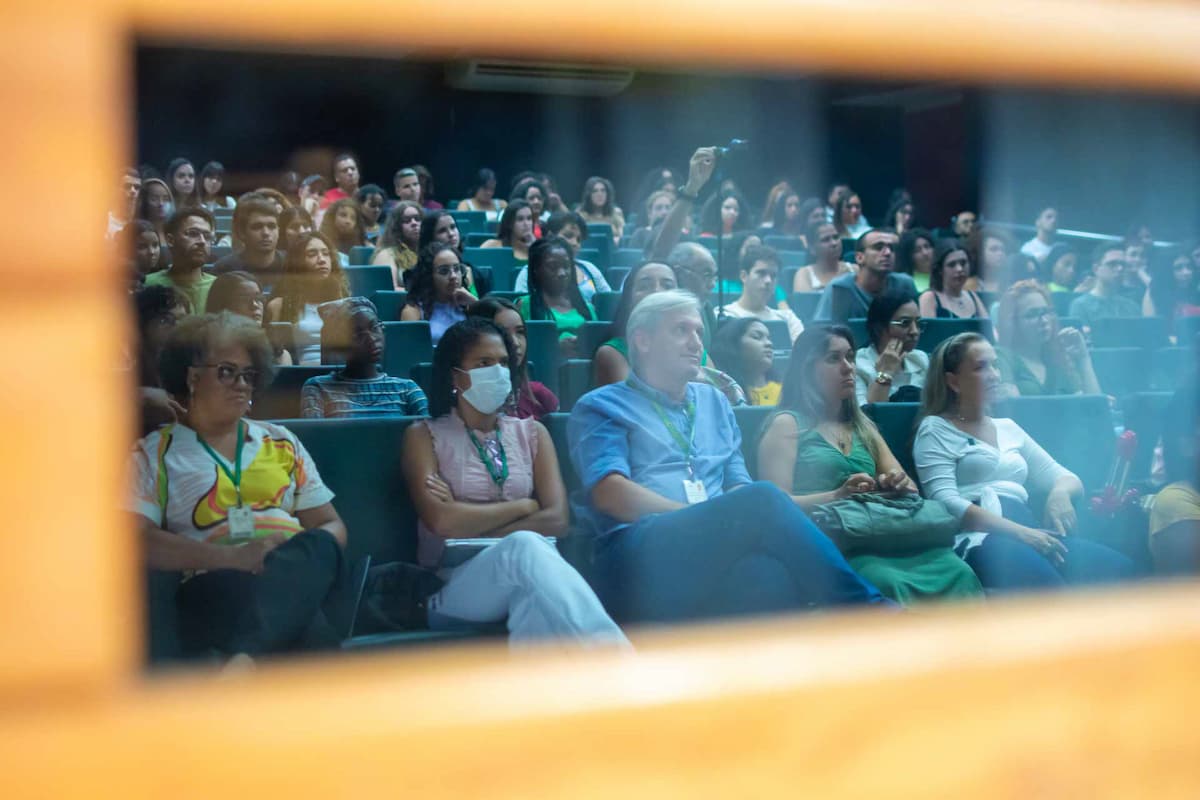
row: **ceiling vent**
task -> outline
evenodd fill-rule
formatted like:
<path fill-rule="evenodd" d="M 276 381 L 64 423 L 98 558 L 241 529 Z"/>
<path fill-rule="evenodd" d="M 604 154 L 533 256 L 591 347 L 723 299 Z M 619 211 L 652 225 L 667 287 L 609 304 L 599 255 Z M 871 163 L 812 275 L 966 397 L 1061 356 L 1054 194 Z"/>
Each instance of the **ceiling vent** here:
<path fill-rule="evenodd" d="M 615 67 L 571 64 L 538 63 L 497 60 L 475 60 L 451 65 L 447 69 L 447 81 L 455 88 L 468 90 L 585 96 L 613 96 L 627 88 L 634 77 L 634 70 Z"/>

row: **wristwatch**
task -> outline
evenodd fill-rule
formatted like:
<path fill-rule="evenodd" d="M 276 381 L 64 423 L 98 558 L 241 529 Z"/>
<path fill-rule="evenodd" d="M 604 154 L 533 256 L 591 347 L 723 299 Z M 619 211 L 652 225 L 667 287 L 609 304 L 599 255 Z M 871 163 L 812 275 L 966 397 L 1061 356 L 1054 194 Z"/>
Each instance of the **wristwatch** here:
<path fill-rule="evenodd" d="M 893 377 L 892 373 L 881 371 L 879 371 L 875 377 L 875 382 L 881 385 L 890 386 L 893 382 Z"/>

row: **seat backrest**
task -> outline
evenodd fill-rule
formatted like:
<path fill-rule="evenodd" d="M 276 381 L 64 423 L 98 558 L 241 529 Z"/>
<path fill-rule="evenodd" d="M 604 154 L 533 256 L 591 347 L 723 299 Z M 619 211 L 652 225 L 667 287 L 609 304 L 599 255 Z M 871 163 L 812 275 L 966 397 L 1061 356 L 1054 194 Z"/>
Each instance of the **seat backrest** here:
<path fill-rule="evenodd" d="M 559 410 L 563 412 L 570 412 L 577 400 L 591 388 L 592 372 L 592 363 L 590 359 L 568 359 L 559 366 L 559 383 L 558 388 Z"/>
<path fill-rule="evenodd" d="M 916 348 L 930 354 L 943 341 L 958 334 L 968 332 L 978 333 L 993 341 L 993 327 L 990 319 L 972 318 L 928 318 L 921 320 L 925 325 Z M 861 345 L 867 344 L 864 339 Z"/>
<path fill-rule="evenodd" d="M 1153 390 L 1170 391 L 1183 384 L 1189 377 L 1197 372 L 1199 351 L 1190 345 L 1156 349 L 1152 355 L 1153 372 L 1151 382 Z"/>
<path fill-rule="evenodd" d="M 612 226 L 607 223 L 599 223 L 587 222 L 587 240 L 595 238 L 606 238 L 611 242 L 613 238 L 613 233 Z"/>
<path fill-rule="evenodd" d="M 403 322 L 387 322 L 383 323 L 385 349 L 383 361 L 384 370 L 391 376 L 404 378 L 409 377 L 412 366 L 418 363 L 432 361 L 433 349 L 428 321 L 407 321 Z"/>
<path fill-rule="evenodd" d="M 1166 320 L 1160 317 L 1135 317 L 1133 318 L 1103 318 L 1094 320 L 1091 325 L 1091 342 L 1094 347 L 1137 347 L 1153 349 L 1169 345 Z"/>
<path fill-rule="evenodd" d="M 492 272 L 492 289 L 499 290 L 513 290 L 513 279 L 518 268 L 511 248 L 503 247 L 488 248 L 468 247 L 463 252 L 463 260 L 472 266 L 490 268 Z"/>
<path fill-rule="evenodd" d="M 597 315 L 598 320 L 611 321 L 615 315 L 621 296 L 621 292 L 617 291 L 611 292 L 599 292 L 594 295 L 592 299 L 592 303 Z"/>
<path fill-rule="evenodd" d="M 613 292 L 619 294 L 627 277 L 631 271 L 632 267 L 610 267 L 605 274 L 607 280 Z"/>
<path fill-rule="evenodd" d="M 915 431 L 914 427 L 920 408 L 920 403 L 880 403 L 864 405 L 864 413 L 874 422 L 886 444 L 907 474 L 914 480 L 918 480 L 912 454 L 912 447 Z"/>
<path fill-rule="evenodd" d="M 805 252 L 806 248 L 803 241 L 799 237 L 778 235 L 768 235 L 763 240 L 764 244 L 775 249 L 780 252 Z"/>
<path fill-rule="evenodd" d="M 285 349 L 295 358 L 295 335 L 294 324 L 287 322 L 270 322 L 265 325 L 266 334 L 274 350 Z"/>
<path fill-rule="evenodd" d="M 375 305 L 381 322 L 400 321 L 400 313 L 407 302 L 407 291 L 382 290 L 375 292 L 372 298 Z"/>
<path fill-rule="evenodd" d="M 486 212 L 480 211 L 468 211 L 452 210 L 448 212 L 454 217 L 461 237 L 469 236 L 472 232 L 485 231 L 486 217 Z"/>
<path fill-rule="evenodd" d="M 1179 346 L 1191 347 L 1195 347 L 1197 336 L 1200 335 L 1200 316 L 1179 316 L 1174 321 L 1176 341 Z"/>
<path fill-rule="evenodd" d="M 1088 490 L 1099 489 L 1107 479 L 1114 453 L 1115 433 L 1108 397 L 1102 395 L 1071 396 L 1021 397 L 998 403 L 992 416 L 1012 418 L 1059 463 L 1078 476 Z"/>
<path fill-rule="evenodd" d="M 790 332 L 786 321 L 775 319 L 770 320 L 761 320 L 768 330 L 774 350 L 790 350 L 793 344 L 790 336 Z"/>
<path fill-rule="evenodd" d="M 1139 392 L 1122 398 L 1124 428 L 1137 434 L 1138 445 L 1130 470 L 1130 481 L 1147 481 L 1150 477 L 1154 450 L 1162 433 L 1167 409 L 1173 395 L 1171 391 Z"/>
<path fill-rule="evenodd" d="M 806 324 L 811 321 L 821 297 L 822 292 L 796 292 L 790 294 L 789 304 L 795 314 Z M 790 292 L 791 286 L 785 285 L 784 290 Z"/>
<path fill-rule="evenodd" d="M 351 248 L 349 255 L 349 265 L 370 265 L 372 259 L 375 251 L 375 246 L 356 246 Z"/>
<path fill-rule="evenodd" d="M 595 240 L 589 239 L 578 252 L 575 257 L 579 260 L 589 262 L 598 268 L 602 273 L 606 271 L 610 265 L 611 241 Z"/>
<path fill-rule="evenodd" d="M 1050 292 L 1052 304 L 1058 317 L 1069 316 L 1071 304 L 1081 295 L 1075 292 Z"/>
<path fill-rule="evenodd" d="M 391 269 L 385 265 L 368 265 L 364 266 L 349 266 L 344 268 L 348 282 L 351 296 L 373 297 L 375 293 L 379 291 L 394 290 L 393 278 Z"/>
<path fill-rule="evenodd" d="M 559 353 L 557 328 L 555 322 L 547 319 L 526 322 L 527 360 L 539 366 L 539 380 L 557 395 L 558 391 L 558 366 L 562 360 Z"/>
<path fill-rule="evenodd" d="M 479 247 L 485 242 L 493 238 L 492 234 L 486 231 L 479 231 L 468 234 L 466 238 L 466 246 L 474 248 L 475 247 Z"/>
<path fill-rule="evenodd" d="M 428 398 L 432 384 L 433 366 L 432 362 L 420 362 L 415 364 L 410 368 L 408 377 L 417 383 Z"/>
<path fill-rule="evenodd" d="M 746 466 L 752 477 L 757 478 L 757 465 L 756 460 L 759 435 L 765 420 L 774 413 L 775 408 L 771 406 L 738 406 L 733 408 L 734 415 L 742 438 L 741 450 Z"/>
<path fill-rule="evenodd" d="M 854 318 L 846 321 L 845 325 L 851 332 L 854 338 L 854 345 L 856 349 L 867 345 L 869 341 L 866 322 L 865 318 Z"/>
<path fill-rule="evenodd" d="M 617 267 L 631 268 L 642 262 L 645 258 L 645 254 L 641 249 L 633 248 L 620 248 L 612 253 L 610 260 L 610 269 Z"/>
<path fill-rule="evenodd" d="M 578 334 L 578 342 L 575 353 L 577 358 L 591 360 L 597 348 L 607 340 L 611 322 L 604 320 L 586 321 Z"/>
<path fill-rule="evenodd" d="M 569 413 L 557 412 L 548 415 L 541 420 L 551 437 L 554 444 L 559 463 L 560 473 L 563 479 L 566 490 L 569 496 L 582 488 L 582 484 L 575 470 L 570 455 L 567 436 L 567 423 L 570 417 Z"/>
<path fill-rule="evenodd" d="M 1113 396 L 1120 397 L 1136 392 L 1149 390 L 1152 370 L 1147 368 L 1147 352 L 1141 348 L 1135 347 L 1122 347 L 1118 348 L 1092 348 L 1091 355 L 1093 366 L 1102 391 Z"/>
<path fill-rule="evenodd" d="M 255 397 L 251 409 L 250 416 L 256 419 L 274 419 L 297 418 L 301 415 L 301 390 L 303 385 L 309 378 L 330 373 L 336 368 L 331 365 L 318 366 L 289 366 L 277 367 L 271 384 Z"/>
<path fill-rule="evenodd" d="M 394 561 L 416 562 L 417 515 L 404 481 L 401 466 L 402 443 L 407 427 L 420 419 L 408 417 L 379 417 L 353 420 L 280 420 L 282 424 L 296 434 L 313 460 L 322 479 L 335 494 L 333 504 L 345 522 L 349 533 L 346 557 L 351 565 L 369 553 L 376 564 Z"/>
<path fill-rule="evenodd" d="M 782 266 L 794 270 L 807 265 L 809 261 L 808 255 L 805 251 L 789 250 L 782 250 L 777 252 Z M 791 289 L 791 282 L 783 284 L 785 291 Z"/>

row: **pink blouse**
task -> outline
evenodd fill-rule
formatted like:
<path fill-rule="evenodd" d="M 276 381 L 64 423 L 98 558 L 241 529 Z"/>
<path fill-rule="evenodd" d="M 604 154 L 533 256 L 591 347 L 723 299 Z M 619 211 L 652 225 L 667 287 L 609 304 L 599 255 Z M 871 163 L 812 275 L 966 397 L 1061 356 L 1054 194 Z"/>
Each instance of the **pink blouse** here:
<path fill-rule="evenodd" d="M 534 492 L 533 466 L 537 453 L 538 438 L 535 419 L 518 419 L 504 415 L 498 416 L 498 431 L 507 458 L 509 474 L 502 488 L 496 485 L 467 434 L 466 426 L 455 409 L 450 414 L 424 422 L 430 433 L 440 476 L 449 485 L 456 500 L 481 503 L 531 498 Z M 444 545 L 443 538 L 433 533 L 419 519 L 418 524 L 418 561 L 423 566 L 434 568 L 440 561 Z M 485 434 L 475 431 L 476 437 L 482 445 L 494 434 Z"/>

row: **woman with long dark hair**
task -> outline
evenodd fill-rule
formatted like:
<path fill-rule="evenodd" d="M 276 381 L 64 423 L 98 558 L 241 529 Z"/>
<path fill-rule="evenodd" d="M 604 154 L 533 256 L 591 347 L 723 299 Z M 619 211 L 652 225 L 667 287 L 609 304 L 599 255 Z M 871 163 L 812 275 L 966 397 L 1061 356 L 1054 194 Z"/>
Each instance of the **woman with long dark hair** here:
<path fill-rule="evenodd" d="M 921 228 L 910 228 L 901 235 L 897 246 L 895 264 L 895 271 L 910 275 L 919 294 L 929 289 L 933 265 L 935 246 L 935 239 L 928 230 Z"/>
<path fill-rule="evenodd" d="M 478 317 L 491 321 L 509 337 L 513 344 L 515 363 L 511 369 L 516 387 L 511 412 L 519 419 L 534 418 L 539 420 L 559 409 L 559 400 L 544 384 L 529 379 L 526 324 L 515 305 L 507 299 L 498 297 L 485 297 L 467 310 L 467 317 Z"/>
<path fill-rule="evenodd" d="M 468 197 L 460 202 L 457 210 L 464 211 L 481 211 L 485 213 L 487 221 L 492 222 L 498 220 L 506 205 L 505 201 L 494 198 L 497 181 L 495 172 L 488 168 L 481 168 L 477 173 L 468 191 Z"/>
<path fill-rule="evenodd" d="M 362 212 L 357 201 L 352 198 L 343 198 L 332 203 L 326 210 L 320 224 L 320 232 L 333 244 L 343 266 L 348 264 L 348 256 L 352 247 L 366 245 L 365 224 Z"/>
<path fill-rule="evenodd" d="M 535 218 L 530 204 L 523 200 L 514 200 L 505 209 L 501 217 L 496 237 L 485 241 L 481 246 L 485 248 L 495 248 L 506 247 L 511 248 L 514 262 L 523 265 L 529 262 L 529 249 L 535 240 L 534 233 Z"/>
<path fill-rule="evenodd" d="M 1192 260 L 1186 251 L 1176 248 L 1154 255 L 1151 264 L 1151 281 L 1143 302 L 1143 316 L 1163 316 L 1168 322 L 1169 330 L 1174 332 L 1176 318 L 1200 315 L 1200 286 Z"/>
<path fill-rule="evenodd" d="M 920 315 L 925 318 L 988 318 L 988 312 L 982 301 L 976 293 L 965 288 L 971 272 L 968 253 L 957 239 L 944 239 L 939 241 L 934 253 L 932 270 L 930 276 L 930 288 L 919 296 Z"/>
<path fill-rule="evenodd" d="M 406 284 L 406 273 L 417 264 L 424 211 L 417 202 L 402 200 L 397 202 L 388 217 L 371 262 L 374 265 L 384 265 L 391 268 L 394 288 L 398 290 L 404 289 Z"/>
<path fill-rule="evenodd" d="M 199 202 L 195 169 L 191 161 L 185 158 L 176 158 L 171 161 L 166 170 L 166 180 L 180 208 L 197 205 Z"/>
<path fill-rule="evenodd" d="M 761 320 L 752 317 L 726 319 L 719 328 L 713 344 L 713 358 L 745 391 L 749 405 L 775 405 L 778 401 L 782 386 L 773 373 L 774 351 L 770 333 Z"/>
<path fill-rule="evenodd" d="M 407 303 L 401 311 L 400 319 L 404 321 L 429 320 L 432 341 L 436 345 L 445 331 L 453 324 L 466 318 L 465 310 L 477 300 L 469 290 L 469 274 L 453 247 L 446 243 L 434 242 L 422 250 L 417 265 L 410 272 L 409 294 Z"/>
<path fill-rule="evenodd" d="M 288 322 L 293 323 L 297 362 L 302 365 L 320 364 L 320 333 L 323 323 L 317 308 L 321 303 L 349 296 L 348 282 L 331 241 L 322 233 L 312 233 L 302 238 L 294 249 L 288 253 L 285 263 L 285 272 L 266 308 L 267 322 Z"/>
<path fill-rule="evenodd" d="M 587 222 L 609 224 L 612 229 L 614 243 L 618 243 L 622 237 L 625 221 L 621 208 L 617 206 L 613 184 L 606 177 L 592 176 L 585 181 L 582 198 L 576 210 Z"/>
<path fill-rule="evenodd" d="M 559 333 L 559 346 L 565 358 L 573 355 L 578 332 L 585 322 L 596 319 L 594 308 L 583 298 L 575 278 L 575 268 L 572 250 L 566 240 L 555 238 L 537 240 L 530 249 L 529 276 L 529 294 L 519 299 L 516 306 L 525 320 L 553 320 Z"/>
<path fill-rule="evenodd" d="M 748 206 L 740 193 L 734 189 L 723 191 L 713 195 L 706 203 L 702 209 L 700 217 L 700 237 L 718 237 L 729 238 L 738 233 L 748 231 L 751 226 Z"/>
<path fill-rule="evenodd" d="M 210 161 L 203 166 L 197 180 L 196 193 L 199 204 L 212 211 L 218 208 L 233 209 L 236 205 L 236 200 L 224 193 L 225 169 L 220 162 Z"/>

